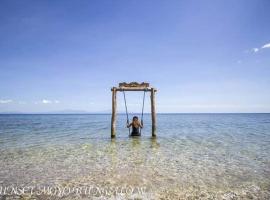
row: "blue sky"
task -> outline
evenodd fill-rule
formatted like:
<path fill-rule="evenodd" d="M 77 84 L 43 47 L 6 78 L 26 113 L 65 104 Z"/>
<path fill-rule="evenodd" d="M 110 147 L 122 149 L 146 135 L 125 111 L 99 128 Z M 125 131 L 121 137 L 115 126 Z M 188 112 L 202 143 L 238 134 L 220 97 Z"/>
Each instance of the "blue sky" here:
<path fill-rule="evenodd" d="M 270 112 L 270 1 L 266 0 L 208 0 L 200 1 L 184 0 L 170 1 L 108 0 L 102 1 L 70 0 L 60 1 L 0 0 L 0 112 L 16 111 L 21 112 L 47 112 L 67 110 L 82 110 L 91 112 L 110 111 L 111 107 L 111 96 L 110 87 L 114 86 L 123 81 L 145 81 L 149 82 L 158 89 L 157 98 L 157 112 Z M 138 93 L 128 93 L 127 98 L 130 111 L 139 112 L 143 94 Z M 119 94 L 119 111 L 124 110 L 122 94 Z M 146 111 L 149 111 L 149 98 L 147 98 Z"/>

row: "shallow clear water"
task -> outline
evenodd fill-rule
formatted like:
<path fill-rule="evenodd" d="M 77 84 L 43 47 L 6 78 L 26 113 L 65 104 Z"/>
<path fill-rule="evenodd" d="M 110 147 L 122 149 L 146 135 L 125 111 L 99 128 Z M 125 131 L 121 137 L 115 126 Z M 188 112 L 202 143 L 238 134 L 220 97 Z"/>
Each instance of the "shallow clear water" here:
<path fill-rule="evenodd" d="M 29 186 L 35 187 L 40 186 L 78 187 L 83 186 L 92 186 L 107 189 L 111 187 L 143 187 L 144 191 L 140 193 L 115 193 L 111 195 L 75 194 L 52 196 L 56 199 L 93 198 L 124 199 L 128 198 L 149 199 L 248 199 L 270 199 L 270 114 L 159 114 L 158 119 L 158 130 L 156 139 L 151 138 L 151 131 L 150 116 L 145 114 L 143 136 L 139 138 L 128 138 L 128 131 L 125 127 L 125 115 L 118 115 L 117 139 L 110 140 L 110 115 L 0 115 L 0 197 L 11 198 L 17 197 L 9 194 L 3 195 L 3 188 L 9 186 L 16 186 L 20 187 Z M 34 198 L 45 199 L 49 196 L 32 194 Z M 30 195 L 19 195 L 18 198 L 30 198 Z"/>

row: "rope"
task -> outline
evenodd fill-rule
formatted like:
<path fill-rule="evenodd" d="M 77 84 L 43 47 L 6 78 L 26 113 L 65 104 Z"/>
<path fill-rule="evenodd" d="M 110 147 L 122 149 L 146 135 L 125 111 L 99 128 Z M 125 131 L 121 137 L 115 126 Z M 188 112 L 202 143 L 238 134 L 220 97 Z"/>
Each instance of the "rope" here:
<path fill-rule="evenodd" d="M 126 101 L 125 91 L 123 91 L 124 100 L 125 104 L 126 115 L 127 119 L 127 123 L 129 126 L 129 119 L 127 106 Z M 130 126 L 129 128 L 129 136 L 130 134 Z"/>
<path fill-rule="evenodd" d="M 143 101 L 142 111 L 141 116 L 141 124 L 143 127 L 143 120 L 144 110 L 145 96 L 146 90 L 144 90 Z M 141 133 L 141 129 L 143 128 L 140 128 L 140 135 Z"/>
<path fill-rule="evenodd" d="M 129 118 L 127 106 L 126 99 L 125 91 L 124 90 L 122 91 L 123 93 L 125 105 L 126 116 L 127 120 L 127 124 L 129 125 Z M 143 98 L 143 102 L 141 116 L 141 124 L 143 127 L 143 121 L 144 111 L 145 97 L 146 90 L 144 90 Z M 131 135 L 130 130 L 130 126 L 129 129 L 129 135 Z M 141 133 L 141 129 L 143 128 L 140 128 L 140 135 Z"/>

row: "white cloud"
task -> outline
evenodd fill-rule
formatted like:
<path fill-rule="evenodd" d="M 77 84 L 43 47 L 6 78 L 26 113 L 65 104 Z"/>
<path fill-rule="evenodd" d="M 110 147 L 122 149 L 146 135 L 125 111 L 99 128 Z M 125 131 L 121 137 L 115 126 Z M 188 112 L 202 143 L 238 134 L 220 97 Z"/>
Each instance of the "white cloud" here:
<path fill-rule="evenodd" d="M 255 47 L 251 49 L 243 51 L 246 53 L 256 53 L 262 49 L 269 48 L 270 48 L 270 43 L 266 43 L 268 44 L 264 44 L 262 47 L 258 47 L 260 48 Z"/>
<path fill-rule="evenodd" d="M 61 102 L 58 100 L 50 100 L 44 99 L 40 102 L 44 104 L 57 104 Z"/>
<path fill-rule="evenodd" d="M 4 100 L 6 99 L 0 99 L 0 104 L 6 104 L 14 102 L 13 101 L 13 100 L 8 99 Z"/>
<path fill-rule="evenodd" d="M 270 48 L 270 43 L 264 45 L 260 48 Z"/>
<path fill-rule="evenodd" d="M 44 99 L 42 101 L 43 104 L 51 104 L 52 102 L 52 101 Z"/>
<path fill-rule="evenodd" d="M 259 51 L 259 49 L 258 48 L 254 48 L 251 50 L 255 53 Z"/>
<path fill-rule="evenodd" d="M 238 64 L 242 64 L 242 60 L 238 60 L 237 62 Z"/>

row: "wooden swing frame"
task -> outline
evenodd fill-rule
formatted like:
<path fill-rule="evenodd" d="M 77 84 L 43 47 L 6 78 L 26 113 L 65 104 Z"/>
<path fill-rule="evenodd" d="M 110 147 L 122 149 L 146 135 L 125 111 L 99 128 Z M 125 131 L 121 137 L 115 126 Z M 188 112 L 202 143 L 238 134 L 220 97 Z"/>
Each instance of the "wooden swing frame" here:
<path fill-rule="evenodd" d="M 144 83 L 146 82 L 140 83 L 134 82 L 128 83 L 122 82 L 124 83 L 119 83 L 119 85 L 120 86 L 111 88 L 112 94 L 112 107 L 111 126 L 111 138 L 115 138 L 116 134 L 116 128 L 117 108 L 117 92 L 120 91 L 134 91 L 151 92 L 151 97 L 150 95 L 151 103 L 151 111 L 152 131 L 152 137 L 156 137 L 156 114 L 155 97 L 155 93 L 158 91 L 154 88 L 152 86 L 151 88 L 149 83 Z"/>

